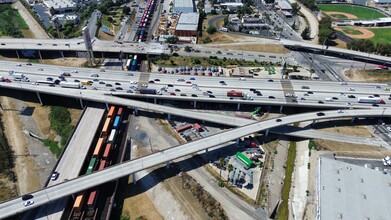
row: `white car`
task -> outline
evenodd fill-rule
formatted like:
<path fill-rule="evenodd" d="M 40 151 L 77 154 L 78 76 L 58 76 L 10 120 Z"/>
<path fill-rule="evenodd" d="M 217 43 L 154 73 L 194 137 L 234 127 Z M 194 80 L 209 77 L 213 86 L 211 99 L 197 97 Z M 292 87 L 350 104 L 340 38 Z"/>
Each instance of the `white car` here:
<path fill-rule="evenodd" d="M 19 63 L 17 64 L 15 65 L 17 66 L 23 66 Z"/>
<path fill-rule="evenodd" d="M 137 84 L 137 81 L 130 81 L 130 84 Z"/>
<path fill-rule="evenodd" d="M 71 73 L 78 73 L 78 71 L 76 70 L 72 70 Z"/>
<path fill-rule="evenodd" d="M 391 132 L 391 127 L 388 126 L 388 127 L 385 128 L 390 132 Z"/>
<path fill-rule="evenodd" d="M 26 207 L 31 205 L 35 203 L 34 202 L 33 200 L 30 200 L 25 202 L 22 204 Z"/>

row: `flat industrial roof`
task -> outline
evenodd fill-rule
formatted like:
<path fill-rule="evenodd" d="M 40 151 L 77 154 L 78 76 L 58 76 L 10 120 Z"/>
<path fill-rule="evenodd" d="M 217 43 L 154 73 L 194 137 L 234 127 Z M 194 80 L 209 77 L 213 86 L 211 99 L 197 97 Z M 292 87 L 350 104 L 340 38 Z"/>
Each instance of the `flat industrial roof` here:
<path fill-rule="evenodd" d="M 363 167 L 324 157 L 319 157 L 319 163 L 317 189 L 317 201 L 319 202 L 318 219 L 324 220 L 335 219 L 388 219 L 391 215 L 390 203 L 391 193 L 391 174 L 385 174 L 381 171 Z"/>
<path fill-rule="evenodd" d="M 174 3 L 174 8 L 186 8 L 184 7 L 191 8 L 189 7 L 193 8 L 194 7 L 193 0 L 175 0 Z"/>
<path fill-rule="evenodd" d="M 292 10 L 292 8 L 290 4 L 291 3 L 289 3 L 285 0 L 278 0 L 278 6 L 279 6 L 281 10 Z"/>
<path fill-rule="evenodd" d="M 72 8 L 76 7 L 76 3 L 74 1 L 70 0 L 43 0 L 44 4 L 49 8 L 53 7 L 54 9 L 67 8 Z"/>
<path fill-rule="evenodd" d="M 199 18 L 199 13 L 181 13 L 178 23 L 176 27 L 176 30 L 197 30 L 198 26 Z"/>

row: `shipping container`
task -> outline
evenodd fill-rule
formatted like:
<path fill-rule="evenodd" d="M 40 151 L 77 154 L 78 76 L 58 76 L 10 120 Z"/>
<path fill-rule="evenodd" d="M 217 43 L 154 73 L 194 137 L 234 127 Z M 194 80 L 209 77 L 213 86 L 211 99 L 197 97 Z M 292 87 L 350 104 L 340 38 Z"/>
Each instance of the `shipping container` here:
<path fill-rule="evenodd" d="M 122 116 L 123 112 L 123 108 L 122 107 L 118 109 L 117 115 Z"/>
<path fill-rule="evenodd" d="M 115 106 L 111 106 L 108 113 L 107 118 L 112 118 L 114 116 L 115 110 Z"/>
<path fill-rule="evenodd" d="M 76 198 L 73 206 L 73 212 L 78 213 L 80 213 L 82 211 L 84 204 L 85 201 L 84 201 L 86 197 L 84 194 L 84 192 L 80 193 L 79 193 Z"/>
<path fill-rule="evenodd" d="M 176 130 L 178 133 L 184 131 L 193 127 L 193 125 L 192 124 L 188 124 L 183 126 L 182 126 L 176 129 Z"/>
<path fill-rule="evenodd" d="M 94 151 L 93 153 L 93 157 L 98 158 L 99 158 L 99 156 L 101 152 L 104 141 L 104 138 L 99 138 Z"/>
<path fill-rule="evenodd" d="M 106 164 L 106 160 L 102 160 L 100 163 L 98 170 L 99 171 L 104 169 Z"/>
<path fill-rule="evenodd" d="M 115 141 L 116 133 L 116 129 L 112 129 L 108 140 L 109 143 L 113 143 Z"/>
<path fill-rule="evenodd" d="M 239 152 L 237 152 L 236 155 L 236 157 L 245 165 L 245 169 L 249 169 L 251 167 L 253 163 L 248 157 L 243 154 Z"/>
<path fill-rule="evenodd" d="M 88 168 L 86 172 L 86 174 L 91 174 L 94 170 L 95 165 L 96 161 L 96 158 L 91 158 Z"/>
<path fill-rule="evenodd" d="M 107 118 L 104 124 L 102 131 L 102 137 L 107 137 L 108 135 L 108 133 L 110 129 L 111 118 Z"/>
<path fill-rule="evenodd" d="M 97 190 L 93 190 L 90 194 L 87 202 L 88 209 L 91 210 L 95 209 L 96 201 L 97 203 L 98 192 Z"/>
<path fill-rule="evenodd" d="M 140 91 L 139 89 L 140 94 L 157 94 L 157 93 L 156 89 L 141 88 Z"/>
<path fill-rule="evenodd" d="M 106 160 L 107 160 L 110 154 L 111 146 L 111 145 L 109 142 L 106 146 L 103 156 L 103 159 Z"/>
<path fill-rule="evenodd" d="M 116 129 L 119 127 L 120 123 L 120 116 L 116 116 L 114 121 L 113 128 Z"/>

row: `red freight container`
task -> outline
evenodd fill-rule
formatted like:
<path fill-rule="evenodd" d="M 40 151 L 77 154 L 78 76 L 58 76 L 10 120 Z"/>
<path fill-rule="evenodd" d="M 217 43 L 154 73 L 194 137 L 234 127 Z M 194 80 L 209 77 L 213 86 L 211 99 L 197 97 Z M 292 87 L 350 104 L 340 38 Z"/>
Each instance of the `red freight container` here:
<path fill-rule="evenodd" d="M 106 160 L 102 160 L 100 163 L 98 170 L 99 171 L 104 169 L 106 164 Z"/>
<path fill-rule="evenodd" d="M 109 144 L 111 143 L 107 144 L 103 155 L 103 159 L 107 160 L 109 156 L 111 148 L 111 144 Z"/>
<path fill-rule="evenodd" d="M 178 133 L 186 130 L 192 128 L 193 125 L 192 124 L 188 124 L 186 125 L 185 125 L 176 129 L 176 130 Z"/>
<path fill-rule="evenodd" d="M 99 191 L 95 190 L 91 192 L 89 196 L 87 204 L 89 210 L 90 209 L 94 209 L 95 207 L 96 202 L 97 200 L 98 192 Z"/>
<path fill-rule="evenodd" d="M 109 129 L 110 131 L 110 126 L 111 118 L 107 118 L 104 124 L 102 131 L 102 137 L 107 137 L 108 135 Z"/>
<path fill-rule="evenodd" d="M 94 150 L 93 157 L 98 158 L 102 148 L 104 140 L 104 138 L 99 138 L 96 146 Z"/>
<path fill-rule="evenodd" d="M 227 96 L 236 97 L 243 97 L 243 92 L 241 91 L 229 90 L 231 91 L 227 91 Z"/>
<path fill-rule="evenodd" d="M 117 111 L 117 115 L 122 116 L 123 112 L 123 108 L 119 108 L 118 113 Z"/>

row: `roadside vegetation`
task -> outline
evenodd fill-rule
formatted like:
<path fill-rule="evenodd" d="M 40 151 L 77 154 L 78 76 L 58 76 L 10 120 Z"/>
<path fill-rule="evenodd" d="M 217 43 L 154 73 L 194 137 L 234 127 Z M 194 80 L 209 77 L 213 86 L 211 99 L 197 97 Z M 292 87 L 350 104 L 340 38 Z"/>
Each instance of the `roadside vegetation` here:
<path fill-rule="evenodd" d="M 15 190 L 14 190 L 10 187 L 8 183 L 11 182 L 16 182 L 16 176 L 14 172 L 13 173 L 14 163 L 14 153 L 9 145 L 6 137 L 4 133 L 4 128 L 2 123 L 0 123 L 0 192 L 1 190 L 0 197 L 0 202 L 16 196 Z M 3 115 L 0 115 L 0 120 L 2 116 Z"/>
<path fill-rule="evenodd" d="M 240 59 L 234 58 L 236 59 L 226 59 L 228 58 L 219 59 L 215 56 L 210 56 L 209 58 L 195 57 L 188 57 L 182 56 L 184 57 L 166 55 L 164 54 L 159 55 L 159 56 L 151 58 L 150 59 L 151 62 L 159 66 L 192 66 L 196 65 L 209 66 L 227 66 L 231 65 L 244 66 L 257 66 L 255 67 L 264 66 L 274 66 L 281 65 L 277 63 L 262 61 L 258 61 L 258 59 L 254 59 L 254 61 L 247 61 Z"/>
<path fill-rule="evenodd" d="M 391 44 L 387 43 L 380 43 L 382 42 L 375 43 L 370 39 L 358 39 L 360 40 L 355 40 L 352 42 L 347 43 L 347 48 L 353 50 L 362 51 L 360 52 L 374 53 L 387 56 L 391 55 Z"/>
<path fill-rule="evenodd" d="M 56 106 L 51 106 L 49 117 L 51 128 L 61 137 L 60 146 L 57 141 L 52 140 L 48 139 L 44 140 L 44 145 L 49 147 L 53 154 L 54 154 L 58 157 L 61 153 L 63 147 L 66 143 L 70 137 L 73 127 L 71 124 L 71 115 L 69 111 L 64 107 Z"/>
<path fill-rule="evenodd" d="M 283 187 L 282 189 L 281 202 L 278 210 L 276 219 L 279 220 L 284 220 L 288 219 L 289 215 L 289 211 L 288 204 L 289 196 L 291 187 L 293 168 L 294 170 L 294 163 L 296 155 L 296 142 L 291 142 L 289 147 L 288 154 L 285 171 L 285 177 Z"/>
<path fill-rule="evenodd" d="M 28 25 L 25 22 L 17 10 L 12 8 L 10 4 L 0 4 L 0 37 L 3 36 L 8 36 L 16 38 L 20 38 L 24 37 L 21 30 L 25 30 L 29 29 Z"/>

